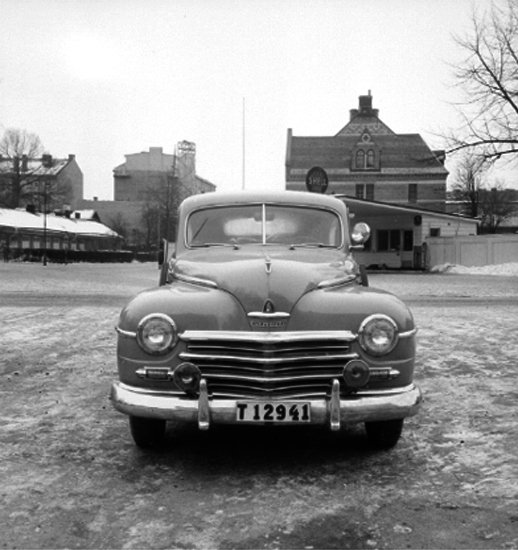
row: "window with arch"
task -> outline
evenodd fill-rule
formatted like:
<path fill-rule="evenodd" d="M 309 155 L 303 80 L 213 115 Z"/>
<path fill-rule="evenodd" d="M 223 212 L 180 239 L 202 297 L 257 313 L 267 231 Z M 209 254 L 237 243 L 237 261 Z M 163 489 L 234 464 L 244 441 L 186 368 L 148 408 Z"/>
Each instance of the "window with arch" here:
<path fill-rule="evenodd" d="M 365 164 L 365 152 L 361 149 L 357 151 L 356 156 L 356 168 L 360 169 L 364 168 Z"/>
<path fill-rule="evenodd" d="M 372 169 L 376 169 L 379 162 L 376 152 L 373 148 L 365 149 L 367 148 L 363 147 L 356 150 L 354 160 L 354 168 L 358 170 Z"/>

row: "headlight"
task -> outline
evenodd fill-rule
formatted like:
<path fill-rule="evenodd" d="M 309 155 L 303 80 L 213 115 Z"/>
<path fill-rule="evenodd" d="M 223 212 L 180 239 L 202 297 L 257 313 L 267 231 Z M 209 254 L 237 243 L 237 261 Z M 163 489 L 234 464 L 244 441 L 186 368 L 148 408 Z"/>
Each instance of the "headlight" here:
<path fill-rule="evenodd" d="M 375 356 L 381 356 L 389 353 L 396 347 L 398 340 L 398 328 L 395 322 L 388 316 L 380 314 L 376 314 L 365 319 L 362 323 L 359 330 L 359 342 L 362 348 L 368 353 Z"/>
<path fill-rule="evenodd" d="M 167 353 L 176 344 L 177 336 L 176 326 L 173 320 L 167 315 L 157 313 L 148 315 L 141 320 L 138 326 L 137 333 L 137 339 L 140 346 L 147 352 L 154 355 L 159 355 Z"/>

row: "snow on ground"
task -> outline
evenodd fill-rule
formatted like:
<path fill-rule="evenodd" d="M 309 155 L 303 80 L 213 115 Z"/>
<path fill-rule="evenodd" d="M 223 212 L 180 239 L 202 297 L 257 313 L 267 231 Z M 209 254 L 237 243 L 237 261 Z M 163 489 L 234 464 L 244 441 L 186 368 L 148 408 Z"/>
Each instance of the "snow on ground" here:
<path fill-rule="evenodd" d="M 456 274 L 479 275 L 515 276 L 518 276 L 518 261 L 509 263 L 476 267 L 469 267 L 447 263 L 432 267 L 430 271 L 433 273 L 449 273 Z"/>

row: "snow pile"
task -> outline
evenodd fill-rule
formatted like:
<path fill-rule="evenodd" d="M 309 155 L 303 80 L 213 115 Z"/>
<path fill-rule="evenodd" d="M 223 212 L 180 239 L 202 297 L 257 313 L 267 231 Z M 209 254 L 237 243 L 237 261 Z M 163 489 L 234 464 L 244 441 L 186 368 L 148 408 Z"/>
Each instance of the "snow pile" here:
<path fill-rule="evenodd" d="M 430 271 L 433 273 L 447 273 L 456 274 L 479 275 L 515 276 L 518 276 L 518 261 L 509 263 L 476 267 L 467 267 L 448 263 L 432 267 Z"/>

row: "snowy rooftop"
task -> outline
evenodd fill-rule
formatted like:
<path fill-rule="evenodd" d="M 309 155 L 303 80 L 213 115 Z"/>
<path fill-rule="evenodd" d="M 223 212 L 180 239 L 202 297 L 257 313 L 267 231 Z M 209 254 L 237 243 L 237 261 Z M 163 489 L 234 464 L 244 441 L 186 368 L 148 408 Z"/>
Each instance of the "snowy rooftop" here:
<path fill-rule="evenodd" d="M 118 237 L 117 233 L 101 223 L 85 219 L 73 219 L 53 214 L 44 215 L 39 213 L 33 214 L 21 209 L 4 209 L 0 208 L 0 228 L 5 227 L 14 228 L 20 230 L 24 229 L 44 231 L 45 222 L 48 231 L 78 234 L 86 236 Z"/>

